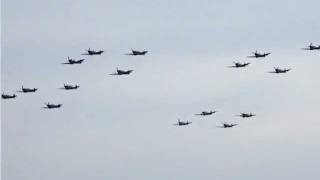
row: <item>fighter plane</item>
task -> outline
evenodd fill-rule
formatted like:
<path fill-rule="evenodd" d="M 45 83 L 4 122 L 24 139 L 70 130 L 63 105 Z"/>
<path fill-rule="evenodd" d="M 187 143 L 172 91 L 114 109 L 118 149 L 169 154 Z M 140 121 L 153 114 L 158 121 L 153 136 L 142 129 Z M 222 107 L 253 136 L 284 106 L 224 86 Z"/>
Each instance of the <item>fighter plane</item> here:
<path fill-rule="evenodd" d="M 246 56 L 249 58 L 260 58 L 265 57 L 271 54 L 272 53 L 259 53 L 257 51 L 253 52 L 253 55 L 251 56 Z"/>
<path fill-rule="evenodd" d="M 274 67 L 274 71 L 268 73 L 278 73 L 276 74 L 281 73 L 285 73 L 291 70 L 292 69 L 281 69 L 278 67 L 279 68 Z"/>
<path fill-rule="evenodd" d="M 3 92 L 2 97 L 4 99 L 8 99 L 15 98 L 17 96 L 15 94 L 11 95 L 5 94 Z"/>
<path fill-rule="evenodd" d="M 100 55 L 105 51 L 101 50 L 98 51 L 92 50 L 89 48 L 90 49 L 86 50 L 88 52 L 81 55 Z"/>
<path fill-rule="evenodd" d="M 109 74 L 112 75 L 128 75 L 134 70 L 130 70 L 124 71 L 126 70 L 119 70 L 117 67 L 117 72 L 115 73 Z"/>
<path fill-rule="evenodd" d="M 247 62 L 243 63 L 237 62 L 232 62 L 235 64 L 232 66 L 228 66 L 231 68 L 236 68 L 245 67 L 251 63 Z"/>
<path fill-rule="evenodd" d="M 69 61 L 61 64 L 80 64 L 86 59 L 82 59 L 78 60 L 72 59 L 68 57 L 67 61 L 68 60 Z"/>
<path fill-rule="evenodd" d="M 124 55 L 131 55 L 135 56 L 140 55 L 145 55 L 149 52 L 147 51 L 139 51 L 131 49 L 132 53 L 128 53 Z"/>
<path fill-rule="evenodd" d="M 187 121 L 185 122 L 179 120 L 181 119 L 178 119 L 178 123 L 173 125 L 182 126 L 183 126 L 191 124 L 192 122 Z"/>
<path fill-rule="evenodd" d="M 211 114 L 218 112 L 216 111 L 212 111 L 206 112 L 208 111 L 204 111 L 199 114 L 195 114 L 195 115 L 204 116 L 213 115 Z"/>
<path fill-rule="evenodd" d="M 71 85 L 64 84 L 64 89 L 67 90 L 72 90 L 77 89 L 81 86 L 75 85 L 73 86 Z"/>
<path fill-rule="evenodd" d="M 19 92 L 27 93 L 31 92 L 35 92 L 39 89 L 37 88 L 24 88 L 22 85 L 22 90 L 20 91 L 16 91 Z"/>
<path fill-rule="evenodd" d="M 49 102 L 45 105 L 47 106 L 43 108 L 51 109 L 55 108 L 59 108 L 63 105 L 61 104 L 50 104 Z"/>
<path fill-rule="evenodd" d="M 257 115 L 250 113 L 240 113 L 240 115 L 236 115 L 243 118 L 247 118 L 252 117 Z"/>
<path fill-rule="evenodd" d="M 218 126 L 216 127 L 223 128 L 231 128 L 238 125 L 239 124 L 233 124 L 223 123 L 222 126 Z"/>
<path fill-rule="evenodd" d="M 310 45 L 305 48 L 301 48 L 304 50 L 320 50 L 320 45 L 316 46 L 311 43 L 310 44 Z"/>

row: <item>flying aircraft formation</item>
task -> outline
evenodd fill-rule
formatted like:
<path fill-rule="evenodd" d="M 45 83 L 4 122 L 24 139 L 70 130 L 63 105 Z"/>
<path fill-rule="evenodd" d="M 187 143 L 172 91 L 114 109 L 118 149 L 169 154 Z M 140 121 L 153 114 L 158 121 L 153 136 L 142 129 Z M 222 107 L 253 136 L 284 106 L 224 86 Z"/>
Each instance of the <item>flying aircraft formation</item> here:
<path fill-rule="evenodd" d="M 116 67 L 116 72 L 109 75 L 115 75 L 119 76 L 124 75 L 130 75 L 134 70 L 121 70 Z M 272 53 L 259 53 L 258 51 L 254 51 L 252 56 L 246 56 L 249 58 L 265 58 Z M 96 55 L 102 55 L 104 52 L 104 50 L 100 50 L 96 51 L 89 48 L 83 55 L 87 55 L 91 56 Z M 143 56 L 149 52 L 145 50 L 139 51 L 131 49 L 131 53 L 124 54 L 124 55 L 139 56 Z M 67 64 L 71 65 L 76 64 L 80 64 L 86 59 L 80 59 L 78 60 L 68 57 L 66 62 L 61 64 Z M 235 64 L 232 66 L 227 67 L 234 68 L 243 68 L 251 64 L 250 62 L 232 62 Z M 35 93 L 39 88 L 26 88 L 22 86 L 20 90 L 16 92 L 29 93 Z M 47 102 L 43 108 L 50 109 L 57 109 L 62 107 L 62 104 L 54 104 Z M 80 86 L 76 84 L 74 85 L 67 84 L 63 84 L 63 87 L 60 89 L 69 90 L 77 90 Z M 292 69 L 285 69 L 287 68 L 282 69 L 278 67 L 274 67 L 274 71 L 268 73 L 277 73 L 275 74 L 286 73 Z M 200 116 L 210 116 L 218 112 L 210 110 L 211 111 L 203 111 L 200 113 L 193 115 Z M 301 48 L 304 50 L 320 50 L 320 45 L 316 46 L 311 43 L 305 48 Z M 181 121 L 178 118 L 178 122 L 173 125 L 180 126 L 187 126 L 193 123 L 190 121 Z M 237 116 L 244 118 L 250 118 L 256 116 L 256 114 L 250 113 L 241 113 Z M 6 94 L 2 93 L 2 99 L 13 99 L 17 97 L 16 93 L 11 95 L 10 94 Z M 222 123 L 222 125 L 216 127 L 223 128 L 231 128 L 239 124 L 227 123 Z"/>

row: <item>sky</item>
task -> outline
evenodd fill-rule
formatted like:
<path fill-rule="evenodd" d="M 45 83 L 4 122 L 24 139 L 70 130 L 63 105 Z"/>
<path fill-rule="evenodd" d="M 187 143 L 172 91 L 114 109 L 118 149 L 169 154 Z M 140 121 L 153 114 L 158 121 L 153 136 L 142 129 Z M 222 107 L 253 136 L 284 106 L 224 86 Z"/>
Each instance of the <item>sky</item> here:
<path fill-rule="evenodd" d="M 62 0 L 51 1 L 31 0 L 27 1 L 3 0 L 1 7 L 1 93 L 18 94 L 16 99 L 1 100 L 2 178 L 6 180 L 67 180 L 72 179 L 85 180 L 89 179 L 134 180 L 148 179 L 157 180 L 172 180 L 217 179 L 221 180 L 318 179 L 320 162 L 319 127 L 320 88 L 318 71 L 320 51 L 306 51 L 300 50 L 311 42 L 320 44 L 319 1 L 313 0 L 300 1 L 294 0 L 247 0 L 239 1 L 233 0 L 219 1 L 213 0 L 185 1 L 154 0 L 80 1 Z M 256 51 L 272 53 L 266 59 L 250 59 L 245 57 Z M 68 66 L 61 64 L 68 58 L 85 58 L 84 64 Z M 109 76 L 117 69 L 135 69 L 130 76 Z M 106 51 L 100 56 L 81 56 L 88 48 Z M 251 62 L 250 66 L 240 69 L 228 68 L 234 61 Z M 146 56 L 124 56 L 132 49 L 150 51 Z M 36 93 L 24 94 L 17 92 L 22 86 L 40 88 Z M 268 74 L 277 66 L 292 69 L 288 74 Z M 60 89 L 64 83 L 81 85 L 77 91 L 65 91 Z M 47 102 L 63 104 L 62 108 L 49 110 L 40 108 Z M 193 115 L 205 110 L 218 110 L 213 116 L 201 117 Z M 236 116 L 241 112 L 254 112 L 257 116 L 246 120 Z M 234 128 L 226 129 L 216 128 L 224 122 L 240 124 Z M 173 126 L 179 119 L 194 122 L 186 127 Z"/>

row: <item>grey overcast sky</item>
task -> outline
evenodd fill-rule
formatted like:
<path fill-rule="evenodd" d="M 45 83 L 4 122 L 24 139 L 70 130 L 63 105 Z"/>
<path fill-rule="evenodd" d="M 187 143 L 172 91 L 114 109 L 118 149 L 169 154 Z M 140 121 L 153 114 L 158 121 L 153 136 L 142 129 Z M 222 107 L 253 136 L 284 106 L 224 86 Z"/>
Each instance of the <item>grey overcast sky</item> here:
<path fill-rule="evenodd" d="M 89 1 L 55 0 L 3 0 L 1 7 L 2 18 L 1 41 L 2 50 L 1 75 L 2 92 L 19 95 L 16 99 L 1 100 L 2 140 L 2 179 L 7 180 L 136 180 L 213 180 L 267 180 L 284 179 L 299 180 L 303 179 L 314 180 L 319 179 L 320 154 L 319 131 L 320 86 L 319 81 L 320 51 L 301 51 L 303 47 L 311 42 L 320 43 L 319 0 L 245 0 L 241 1 L 233 0 L 218 1 L 214 0 L 151 0 L 93 0 Z M 82 58 L 82 53 L 88 48 L 102 49 L 106 52 L 100 56 L 87 57 L 83 64 L 72 66 L 61 65 L 67 57 Z M 255 50 L 273 53 L 265 59 L 249 59 L 245 57 Z M 109 76 L 117 67 L 124 69 L 134 69 L 132 75 L 124 77 Z M 151 51 L 146 56 L 134 57 L 122 55 L 129 52 L 131 48 Z M 233 69 L 227 68 L 234 61 L 248 61 L 252 63 L 246 69 Z M 293 69 L 289 73 L 279 75 L 267 73 L 275 66 Z M 35 94 L 15 93 L 22 86 L 40 88 Z M 79 84 L 80 88 L 75 91 L 64 91 L 59 89 L 64 83 Z M 51 110 L 40 109 L 47 102 L 64 104 L 61 109 Z M 253 112 L 258 115 L 251 119 L 244 119 L 234 116 L 240 112 Z M 215 115 L 207 117 L 193 116 L 204 110 L 218 110 Z M 172 126 L 180 118 L 194 123 L 187 127 Z M 217 128 L 222 122 L 239 123 L 237 127 L 230 129 Z"/>

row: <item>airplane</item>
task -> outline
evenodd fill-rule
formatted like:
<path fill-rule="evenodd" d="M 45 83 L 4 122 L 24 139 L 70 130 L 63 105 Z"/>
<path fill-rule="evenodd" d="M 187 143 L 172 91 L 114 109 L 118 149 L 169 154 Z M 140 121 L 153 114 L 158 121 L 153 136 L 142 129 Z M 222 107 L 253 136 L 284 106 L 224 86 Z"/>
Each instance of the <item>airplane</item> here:
<path fill-rule="evenodd" d="M 89 48 L 90 49 L 86 50 L 88 52 L 81 55 L 100 55 L 105 51 L 101 50 L 98 51 L 92 50 Z"/>
<path fill-rule="evenodd" d="M 76 60 L 74 59 L 70 59 L 69 56 L 67 60 L 69 61 L 61 64 L 81 64 L 85 59 Z"/>
<path fill-rule="evenodd" d="M 20 91 L 16 91 L 19 92 L 27 93 L 31 92 L 35 92 L 39 89 L 37 88 L 24 88 L 22 85 L 22 90 Z"/>
<path fill-rule="evenodd" d="M 247 118 L 252 117 L 257 115 L 250 113 L 240 113 L 240 115 L 236 115 L 243 118 Z"/>
<path fill-rule="evenodd" d="M 131 55 L 135 56 L 140 55 L 145 55 L 149 52 L 147 51 L 138 51 L 131 49 L 132 53 L 128 53 L 124 55 Z"/>
<path fill-rule="evenodd" d="M 55 108 L 59 108 L 63 105 L 61 104 L 50 104 L 49 102 L 45 105 L 47 106 L 43 108 L 46 108 L 51 109 Z"/>
<path fill-rule="evenodd" d="M 271 54 L 272 53 L 262 53 L 264 54 L 258 53 L 256 50 L 254 53 L 253 51 L 253 56 L 246 56 L 249 58 L 260 58 L 265 57 Z"/>
<path fill-rule="evenodd" d="M 237 62 L 233 62 L 234 64 L 234 66 L 228 66 L 231 68 L 236 68 L 245 67 L 251 63 L 247 62 L 243 63 Z"/>
<path fill-rule="evenodd" d="M 178 119 L 178 123 L 173 125 L 182 126 L 183 126 L 191 124 L 193 122 L 187 122 L 189 121 L 184 122 L 179 120 L 181 119 Z"/>
<path fill-rule="evenodd" d="M 272 72 L 268 72 L 271 73 L 278 73 L 276 74 L 281 73 L 285 73 L 291 70 L 292 69 L 282 69 L 274 67 L 274 71 Z"/>
<path fill-rule="evenodd" d="M 213 115 L 211 114 L 218 112 L 216 111 L 212 111 L 206 112 L 208 111 L 204 111 L 199 114 L 195 114 L 195 115 L 204 116 Z"/>
<path fill-rule="evenodd" d="M 311 43 L 310 44 L 310 45 L 305 48 L 301 48 L 304 50 L 320 50 L 320 45 L 316 46 Z"/>
<path fill-rule="evenodd" d="M 17 96 L 15 94 L 11 95 L 5 94 L 3 92 L 2 97 L 4 99 L 8 99 L 15 98 Z"/>
<path fill-rule="evenodd" d="M 72 86 L 73 85 L 68 85 L 64 84 L 64 89 L 66 90 L 70 90 L 77 89 L 81 86 L 76 85 Z"/>
<path fill-rule="evenodd" d="M 223 128 L 231 128 L 238 125 L 239 124 L 233 124 L 223 123 L 222 126 L 218 126 L 216 127 Z"/>
<path fill-rule="evenodd" d="M 109 75 L 128 75 L 134 70 L 129 70 L 125 71 L 123 70 L 119 70 L 117 67 L 117 72 Z"/>

